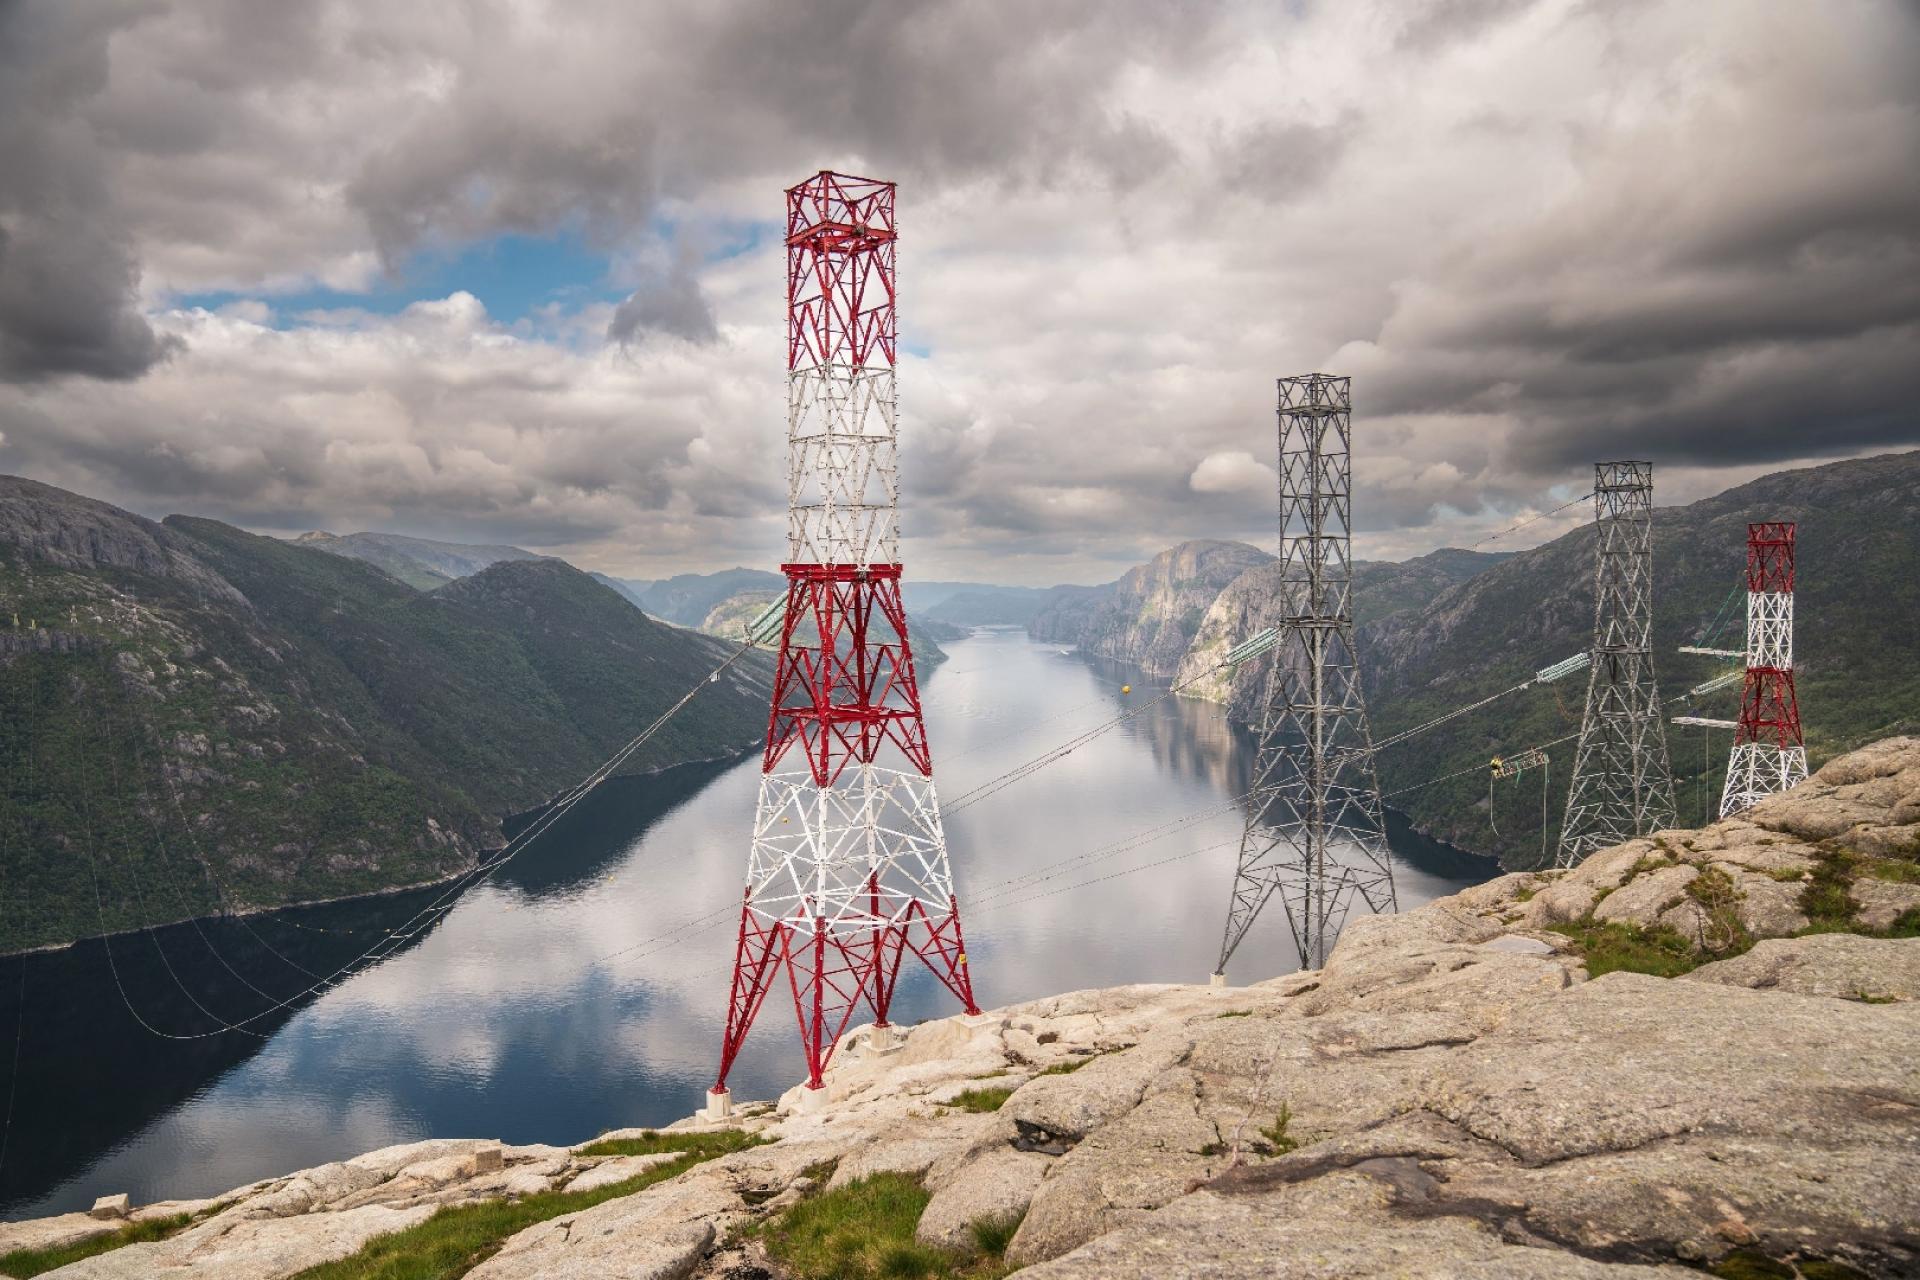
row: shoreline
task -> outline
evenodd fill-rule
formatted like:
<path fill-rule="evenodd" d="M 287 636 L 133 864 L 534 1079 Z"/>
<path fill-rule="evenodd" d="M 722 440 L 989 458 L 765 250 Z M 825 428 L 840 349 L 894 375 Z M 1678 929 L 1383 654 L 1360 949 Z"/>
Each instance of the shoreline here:
<path fill-rule="evenodd" d="M 241 920 L 272 913 L 364 901 L 399 895 L 447 884 L 473 873 L 472 866 L 439 877 L 323 898 L 307 899 L 201 915 L 187 915 L 130 928 L 91 934 L 61 942 L 0 952 L 0 960 L 62 952 L 92 941 L 122 938 L 201 921 Z M 687 766 L 743 759 L 760 748 L 757 741 L 734 750 L 611 775 L 603 781 L 644 778 Z M 530 809 L 508 813 L 494 820 L 496 828 L 505 838 L 500 845 L 483 848 L 481 852 L 490 853 L 506 847 L 514 837 L 505 834 L 508 824 L 526 820 L 521 829 L 554 807 L 558 799 L 551 799 Z"/>

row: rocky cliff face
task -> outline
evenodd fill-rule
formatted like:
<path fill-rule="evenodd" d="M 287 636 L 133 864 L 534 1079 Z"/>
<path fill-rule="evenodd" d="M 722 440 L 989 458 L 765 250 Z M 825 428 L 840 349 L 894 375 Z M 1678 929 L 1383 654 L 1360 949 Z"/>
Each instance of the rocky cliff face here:
<path fill-rule="evenodd" d="M 1027 626 L 1028 633 L 1033 639 L 1045 643 L 1075 645 L 1079 644 L 1091 620 L 1114 594 L 1117 582 L 1093 586 L 1063 585 L 1048 589 Z"/>
<path fill-rule="evenodd" d="M 821 1108 L 803 1107 L 798 1089 L 731 1122 L 773 1142 L 714 1160 L 650 1188 L 522 1230 L 470 1274 L 477 1280 L 608 1274 L 776 1280 L 786 1274 L 748 1230 L 811 1197 L 882 1173 L 908 1177 L 930 1192 L 914 1230 L 927 1247 L 968 1249 L 976 1222 L 1004 1223 L 1006 1262 L 1035 1279 L 1315 1277 L 1741 1277 L 1909 1276 L 1920 1263 L 1920 909 L 1869 917 L 1867 881 L 1920 891 L 1920 741 L 1903 738 L 1833 761 L 1811 782 L 1741 821 L 1602 851 L 1571 875 L 1516 873 L 1410 913 L 1352 921 L 1325 967 L 1232 989 L 1165 985 L 1083 991 L 912 1028 L 901 1045 L 859 1027 L 841 1040 Z M 635 1170 L 577 1149 L 441 1141 L 389 1149 L 183 1206 L 203 1217 L 169 1240 L 120 1249 L 54 1274 L 69 1278 L 285 1276 L 419 1221 L 433 1206 L 606 1184 Z M 1608 937 L 1680 937 L 1673 978 L 1621 967 Z M 110 1229 L 72 1215 L 0 1228 L 0 1248 Z M 1779 938 L 1809 921 L 1826 932 Z"/>
<path fill-rule="evenodd" d="M 1251 662 L 1234 671 L 1211 671 L 1234 645 L 1275 622 L 1283 608 L 1282 565 L 1274 559 L 1246 571 L 1221 591 L 1208 609 L 1175 675 L 1179 682 L 1193 681 L 1186 689 L 1187 695 L 1226 704 L 1234 720 L 1251 725 L 1259 724 L 1268 665 Z M 1403 562 L 1357 561 L 1353 567 L 1353 605 L 1357 624 L 1363 624 L 1407 610 L 1419 610 L 1447 590 L 1500 563 L 1506 556 L 1447 548 Z"/>
<path fill-rule="evenodd" d="M 1070 595 L 1048 606 L 1030 625 L 1030 633 L 1042 641 L 1074 643 L 1090 655 L 1135 664 L 1149 675 L 1165 678 L 1174 674 L 1210 607 L 1225 588 L 1248 570 L 1272 560 L 1270 555 L 1244 543 L 1200 540 L 1177 545 L 1125 574 L 1101 597 Z"/>

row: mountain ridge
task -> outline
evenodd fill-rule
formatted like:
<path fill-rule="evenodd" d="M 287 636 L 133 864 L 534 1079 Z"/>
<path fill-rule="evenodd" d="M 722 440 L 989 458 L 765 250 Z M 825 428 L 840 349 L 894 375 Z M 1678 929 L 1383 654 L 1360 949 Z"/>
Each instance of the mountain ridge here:
<path fill-rule="evenodd" d="M 0 902 L 0 952 L 206 914 L 333 898 L 439 879 L 473 865 L 481 850 L 501 844 L 500 818 L 538 806 L 585 774 L 731 652 L 724 643 L 651 620 L 618 595 L 560 560 L 503 561 L 427 594 L 369 563 L 187 515 L 156 522 L 37 482 L 0 476 L 0 703 L 11 711 L 0 726 L 0 839 L 11 852 L 6 900 Z M 763 732 L 768 661 L 752 654 L 630 762 L 628 772 L 744 749 Z"/>

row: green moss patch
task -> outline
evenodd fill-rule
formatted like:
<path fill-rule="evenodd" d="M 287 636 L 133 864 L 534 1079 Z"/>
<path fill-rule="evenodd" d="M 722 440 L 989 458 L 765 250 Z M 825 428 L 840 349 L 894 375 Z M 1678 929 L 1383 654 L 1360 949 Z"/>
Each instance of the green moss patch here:
<path fill-rule="evenodd" d="M 1014 1089 L 1000 1085 L 967 1089 L 942 1105 L 974 1113 L 984 1113 L 997 1111 L 1011 1095 Z"/>
<path fill-rule="evenodd" d="M 896 1173 L 880 1173 L 810 1197 L 773 1219 L 750 1226 L 742 1234 L 760 1239 L 769 1256 L 791 1280 L 892 1280 L 896 1278 L 926 1278 L 930 1280 L 997 1280 L 1013 1270 L 1001 1257 L 1019 1222 L 1013 1218 L 973 1224 L 973 1250 L 951 1250 L 925 1245 L 914 1239 L 914 1230 L 931 1196 L 914 1177 Z"/>
<path fill-rule="evenodd" d="M 1663 927 L 1646 928 L 1615 922 L 1596 922 L 1589 916 L 1582 920 L 1550 926 L 1552 930 L 1572 939 L 1580 950 L 1590 977 L 1596 978 L 1618 970 L 1669 977 L 1686 973 L 1712 958 L 1699 953 L 1689 941 L 1677 932 Z"/>
<path fill-rule="evenodd" d="M 67 1245 L 42 1249 L 23 1249 L 0 1255 L 0 1275 L 21 1280 L 130 1245 L 163 1240 L 192 1223 L 195 1215 L 182 1214 L 129 1225 L 114 1232 L 99 1235 Z"/>
<path fill-rule="evenodd" d="M 637 1137 L 597 1141 L 578 1150 L 577 1154 L 589 1157 L 647 1155 L 670 1153 L 696 1153 L 709 1157 L 762 1144 L 743 1131 L 734 1129 L 679 1132 L 646 1131 Z"/>
<path fill-rule="evenodd" d="M 412 1228 L 374 1239 L 354 1255 L 301 1271 L 293 1280 L 450 1280 L 463 1275 L 498 1251 L 508 1237 L 526 1228 L 564 1214 L 578 1212 L 663 1182 L 705 1161 L 762 1144 L 766 1140 L 739 1130 L 720 1130 L 697 1135 L 655 1134 L 655 1142 L 697 1136 L 700 1144 L 684 1148 L 665 1146 L 654 1150 L 681 1150 L 678 1158 L 620 1182 L 582 1192 L 550 1191 L 514 1201 L 496 1200 L 446 1207 Z M 615 1148 L 598 1154 L 645 1154 L 644 1149 L 626 1150 L 626 1141 L 594 1145 Z"/>

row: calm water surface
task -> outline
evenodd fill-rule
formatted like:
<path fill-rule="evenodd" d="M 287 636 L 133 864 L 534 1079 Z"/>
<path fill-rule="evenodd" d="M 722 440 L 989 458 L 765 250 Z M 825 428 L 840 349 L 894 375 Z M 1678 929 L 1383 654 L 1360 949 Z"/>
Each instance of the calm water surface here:
<path fill-rule="evenodd" d="M 406 895 L 242 921 L 207 921 L 26 958 L 24 1005 L 19 958 L 0 963 L 0 1074 L 9 1071 L 4 1044 L 24 1006 L 19 1063 L 0 1171 L 0 1208 L 9 1218 L 85 1208 L 97 1194 L 130 1191 L 135 1202 L 209 1195 L 259 1178 L 426 1136 L 493 1136 L 512 1142 L 575 1143 L 613 1126 L 664 1124 L 692 1112 L 712 1079 L 729 976 L 734 919 L 633 947 L 738 900 L 758 774 L 758 757 L 610 782 L 399 954 L 296 1009 L 254 1022 L 252 1031 L 167 1041 L 146 1030 L 191 1035 L 230 1021 L 302 989 L 411 916 L 431 895 Z M 1203 981 L 1215 958 L 1242 817 L 1229 801 L 1248 786 L 1253 746 L 1214 706 L 1174 698 L 1049 768 L 950 818 L 947 825 L 978 999 L 987 1007 L 1075 988 L 1132 982 Z M 986 630 L 948 646 L 951 658 L 922 681 L 941 792 L 955 796 L 1127 706 L 1120 671 L 1104 671 L 1010 630 Z M 730 1080 L 737 1098 L 770 1098 L 799 1080 L 803 1065 L 790 1012 L 774 992 Z M 1435 844 L 1392 824 L 1400 903 L 1414 906 L 1493 875 L 1494 865 Z M 1283 915 L 1271 907 L 1234 958 L 1235 981 L 1265 979 L 1295 968 Z M 1062 868 L 1046 880 L 1009 889 L 1006 881 L 1208 809 L 1214 814 L 1133 848 Z M 896 1021 L 955 1013 L 938 984 L 907 968 L 896 999 Z"/>

